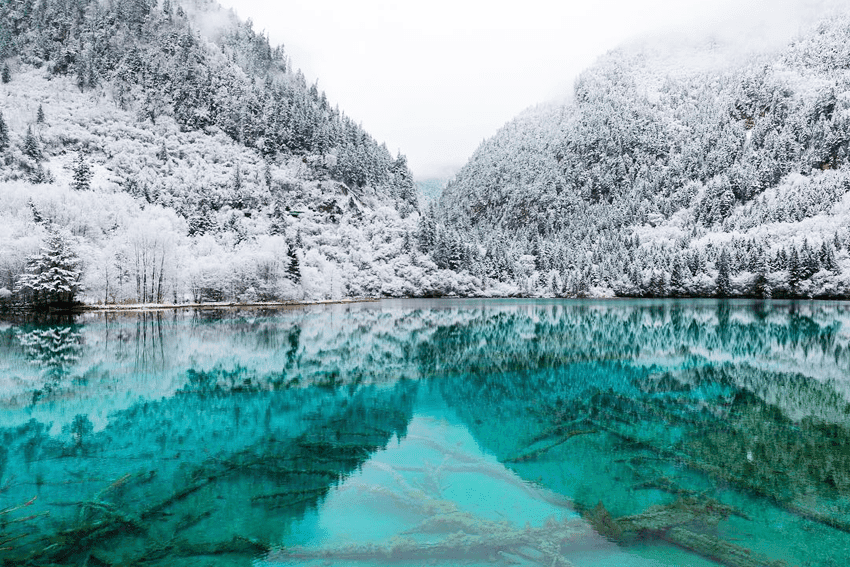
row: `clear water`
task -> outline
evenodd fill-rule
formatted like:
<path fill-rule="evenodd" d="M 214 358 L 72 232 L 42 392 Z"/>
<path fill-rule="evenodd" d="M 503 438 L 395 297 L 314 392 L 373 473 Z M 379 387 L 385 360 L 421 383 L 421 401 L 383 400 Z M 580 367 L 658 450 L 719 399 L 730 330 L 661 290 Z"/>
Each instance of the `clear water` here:
<path fill-rule="evenodd" d="M 834 566 L 850 564 L 850 306 L 837 303 L 618 301 L 396 301 L 277 310 L 190 311 L 116 315 L 88 314 L 62 320 L 0 322 L 0 566 L 79 565 L 226 566 L 323 565 Z"/>

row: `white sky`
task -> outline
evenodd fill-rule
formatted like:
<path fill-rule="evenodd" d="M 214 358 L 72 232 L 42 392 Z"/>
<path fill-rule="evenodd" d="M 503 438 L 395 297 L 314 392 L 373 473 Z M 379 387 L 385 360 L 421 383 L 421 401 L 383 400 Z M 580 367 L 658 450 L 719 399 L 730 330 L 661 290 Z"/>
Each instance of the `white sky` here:
<path fill-rule="evenodd" d="M 267 31 L 272 45 L 283 44 L 295 67 L 302 69 L 309 83 L 318 79 L 320 90 L 325 90 L 330 101 L 391 149 L 406 154 L 415 178 L 448 177 L 464 164 L 479 143 L 523 110 L 535 104 L 569 96 L 575 77 L 599 56 L 625 42 L 647 36 L 710 37 L 748 49 L 756 45 L 784 43 L 801 30 L 804 23 L 822 14 L 826 3 L 841 4 L 841 0 L 517 0 L 508 2 L 472 0 L 219 0 L 244 19 L 251 18 L 257 31 Z"/>

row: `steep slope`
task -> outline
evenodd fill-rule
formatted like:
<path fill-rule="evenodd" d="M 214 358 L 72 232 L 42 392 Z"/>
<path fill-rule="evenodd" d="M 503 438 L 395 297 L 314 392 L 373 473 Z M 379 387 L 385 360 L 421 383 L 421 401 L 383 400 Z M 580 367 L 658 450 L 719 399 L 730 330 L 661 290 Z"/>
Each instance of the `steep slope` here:
<path fill-rule="evenodd" d="M 0 300 L 30 300 L 39 294 L 21 286 L 21 274 L 36 269 L 28 263 L 51 234 L 59 234 L 77 256 L 78 297 L 90 302 L 244 301 L 436 293 L 459 280 L 451 273 L 442 273 L 412 245 L 418 214 L 417 194 L 404 155 L 395 156 L 336 108 L 292 66 L 282 47 L 272 48 L 266 38 L 211 1 L 191 0 L 182 4 L 144 0 L 122 0 L 111 2 L 50 0 L 45 2 L 13 2 L 0 5 L 0 66 L 8 69 L 0 93 L 0 221 Z"/>
<path fill-rule="evenodd" d="M 847 131 L 850 124 L 850 19 L 844 17 L 825 22 L 777 54 L 761 55 L 743 63 L 687 65 L 651 48 L 624 48 L 607 55 L 578 79 L 572 102 L 530 109 L 483 144 L 444 192 L 438 207 L 423 220 L 420 242 L 439 265 L 476 273 L 493 292 L 557 295 L 711 295 L 848 296 L 850 268 L 846 251 L 850 180 Z"/>

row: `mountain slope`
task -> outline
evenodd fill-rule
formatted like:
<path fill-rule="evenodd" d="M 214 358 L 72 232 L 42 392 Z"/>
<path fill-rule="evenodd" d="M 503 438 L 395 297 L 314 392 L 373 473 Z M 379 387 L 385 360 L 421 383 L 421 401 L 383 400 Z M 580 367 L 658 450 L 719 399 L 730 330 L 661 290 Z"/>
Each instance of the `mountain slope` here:
<path fill-rule="evenodd" d="M 850 19 L 845 17 L 825 22 L 777 54 L 762 55 L 740 64 L 684 66 L 649 48 L 624 48 L 607 55 L 578 79 L 572 102 L 530 109 L 483 143 L 445 191 L 437 209 L 424 222 L 423 248 L 430 251 L 438 265 L 474 272 L 495 290 L 542 295 L 704 295 L 847 296 L 850 264 L 846 255 L 850 166 L 847 162 L 850 119 Z M 464 247 L 465 238 L 476 244 Z"/>
<path fill-rule="evenodd" d="M 336 108 L 292 66 L 282 47 L 272 48 L 266 38 L 212 2 L 193 0 L 183 3 L 124 0 L 112 2 L 50 1 L 5 3 L 0 10 L 0 56 L 11 80 L 0 84 L 0 115 L 7 127 L 7 144 L 0 144 L 0 299 L 27 299 L 26 290 L 15 289 L 31 258 L 49 234 L 60 233 L 78 256 L 80 298 L 88 302 L 244 301 L 440 293 L 465 279 L 439 270 L 412 245 L 418 217 L 417 195 L 404 155 L 395 156 Z"/>

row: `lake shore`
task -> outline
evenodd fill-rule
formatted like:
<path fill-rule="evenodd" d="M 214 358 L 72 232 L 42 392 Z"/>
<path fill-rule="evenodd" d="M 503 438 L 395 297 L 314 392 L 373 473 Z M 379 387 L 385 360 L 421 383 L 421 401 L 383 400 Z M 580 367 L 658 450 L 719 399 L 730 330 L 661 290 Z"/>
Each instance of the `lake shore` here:
<path fill-rule="evenodd" d="M 303 307 L 318 305 L 346 304 L 376 302 L 381 300 L 373 298 L 352 298 L 348 299 L 306 301 L 276 302 L 255 302 L 245 303 L 227 302 L 172 304 L 131 304 L 125 305 L 103 304 L 88 304 L 75 307 L 68 312 L 81 313 L 139 312 L 148 312 L 182 310 L 191 309 L 197 310 L 238 308 L 243 309 L 253 309 L 257 308 L 268 309 Z"/>

